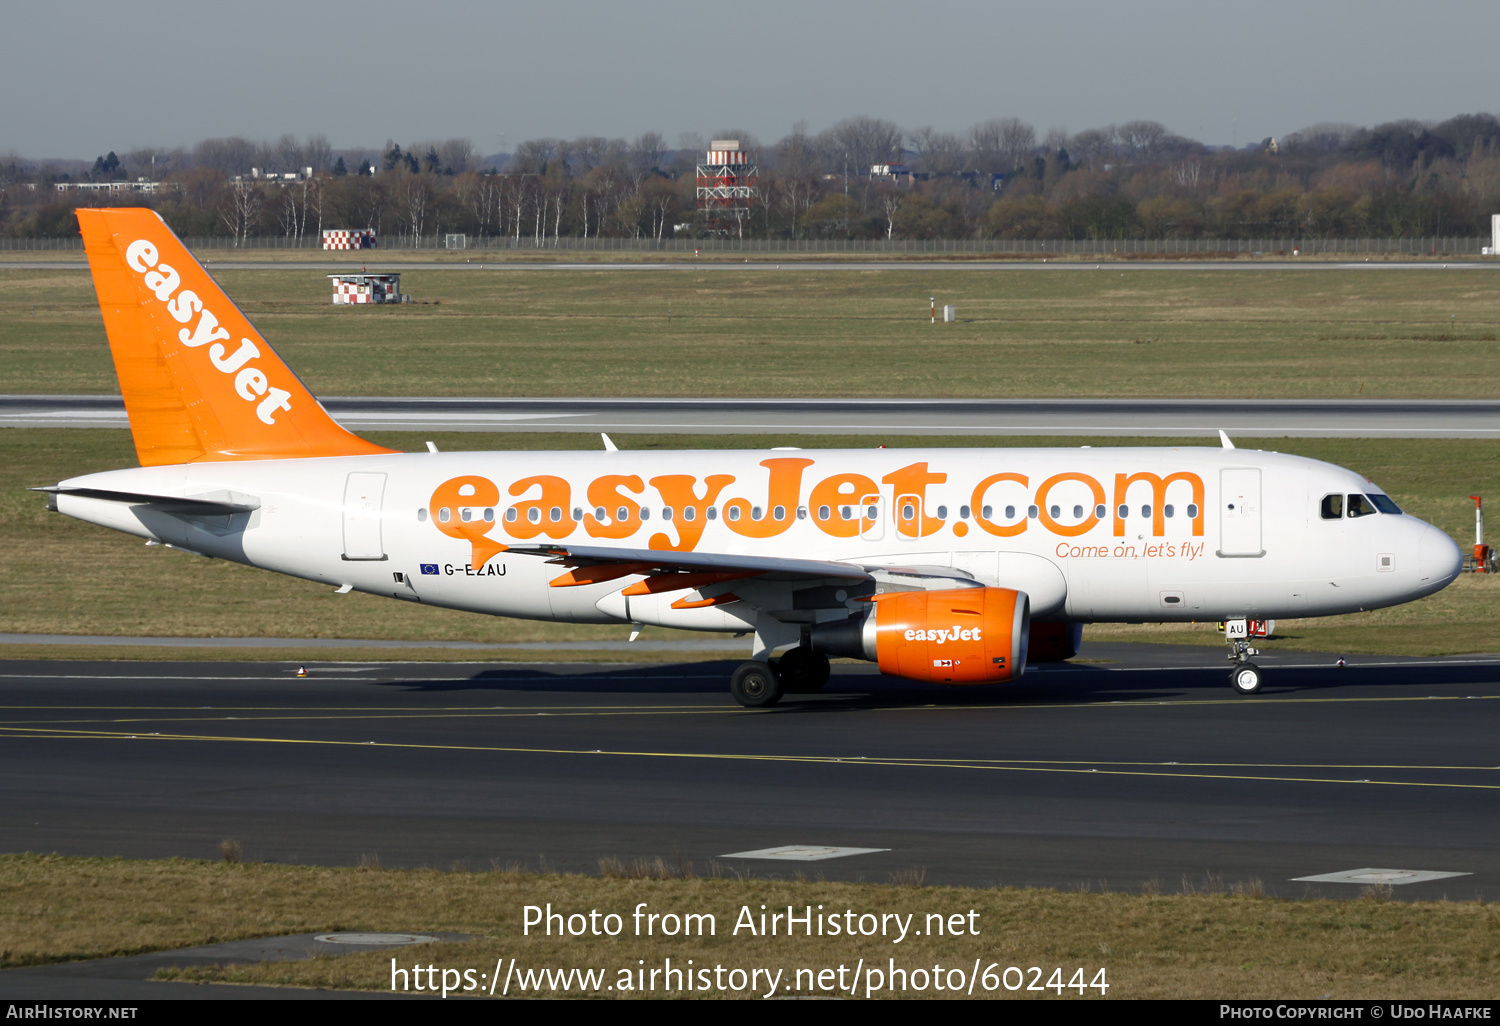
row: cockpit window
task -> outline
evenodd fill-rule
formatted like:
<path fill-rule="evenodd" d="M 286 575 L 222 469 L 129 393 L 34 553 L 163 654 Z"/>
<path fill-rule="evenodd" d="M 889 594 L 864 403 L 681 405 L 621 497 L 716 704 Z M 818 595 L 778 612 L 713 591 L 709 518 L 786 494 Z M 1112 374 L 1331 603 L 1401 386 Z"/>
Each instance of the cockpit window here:
<path fill-rule="evenodd" d="M 1335 520 L 1343 518 L 1343 494 L 1331 494 L 1324 496 L 1321 502 L 1321 518 L 1327 520 Z"/>
<path fill-rule="evenodd" d="M 1350 493 L 1347 498 L 1347 517 L 1352 519 L 1377 514 L 1377 509 L 1366 496 L 1356 493 Z"/>
<path fill-rule="evenodd" d="M 1381 513 L 1388 514 L 1401 514 L 1402 510 L 1386 495 L 1378 493 L 1369 493 L 1366 497 Z"/>

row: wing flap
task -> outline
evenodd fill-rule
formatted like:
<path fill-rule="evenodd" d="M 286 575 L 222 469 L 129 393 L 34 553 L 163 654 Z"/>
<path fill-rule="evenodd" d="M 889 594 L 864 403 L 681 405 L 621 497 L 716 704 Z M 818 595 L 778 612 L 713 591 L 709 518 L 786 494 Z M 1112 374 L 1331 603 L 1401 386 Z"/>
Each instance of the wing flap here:
<path fill-rule="evenodd" d="M 762 579 L 794 581 L 833 578 L 865 580 L 872 576 L 864 567 L 844 562 L 736 554 L 687 552 L 555 544 L 557 545 L 509 546 L 508 553 L 542 557 L 560 566 L 579 568 L 605 564 L 638 566 L 633 572 L 649 576 L 666 573 L 740 572 L 760 575 Z"/>

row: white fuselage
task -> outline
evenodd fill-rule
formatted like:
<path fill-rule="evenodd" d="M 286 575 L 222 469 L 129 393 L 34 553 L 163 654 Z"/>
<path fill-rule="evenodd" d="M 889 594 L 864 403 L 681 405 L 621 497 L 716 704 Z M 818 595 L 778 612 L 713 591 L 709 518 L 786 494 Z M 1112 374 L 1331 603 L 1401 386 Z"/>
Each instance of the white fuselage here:
<path fill-rule="evenodd" d="M 980 583 L 1026 591 L 1036 618 L 1082 621 L 1199 621 L 1241 616 L 1263 619 L 1345 613 L 1404 602 L 1439 590 L 1457 575 L 1462 555 L 1446 533 L 1399 512 L 1331 519 L 1319 512 L 1324 496 L 1379 493 L 1357 473 L 1306 458 L 1242 449 L 1176 448 L 419 453 L 292 460 L 207 462 L 106 472 L 62 482 L 66 486 L 245 503 L 255 511 L 219 517 L 170 515 L 143 505 L 61 494 L 56 507 L 68 515 L 210 556 L 380 595 L 510 617 L 602 623 L 646 623 L 697 630 L 752 630 L 775 602 L 746 581 L 735 588 L 748 602 L 674 609 L 675 595 L 621 596 L 639 575 L 579 587 L 548 587 L 564 571 L 541 556 L 499 548 L 552 542 L 954 569 Z M 848 615 L 829 607 L 817 619 Z"/>

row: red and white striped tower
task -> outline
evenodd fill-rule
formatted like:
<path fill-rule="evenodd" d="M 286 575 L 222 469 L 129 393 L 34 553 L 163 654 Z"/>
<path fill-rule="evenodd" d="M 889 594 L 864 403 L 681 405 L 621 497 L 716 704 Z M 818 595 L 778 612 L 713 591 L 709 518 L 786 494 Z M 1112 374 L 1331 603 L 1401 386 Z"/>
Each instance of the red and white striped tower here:
<path fill-rule="evenodd" d="M 703 162 L 697 166 L 696 205 L 706 229 L 719 234 L 734 234 L 742 238 L 743 225 L 758 198 L 758 165 L 751 163 L 739 140 L 713 140 Z"/>

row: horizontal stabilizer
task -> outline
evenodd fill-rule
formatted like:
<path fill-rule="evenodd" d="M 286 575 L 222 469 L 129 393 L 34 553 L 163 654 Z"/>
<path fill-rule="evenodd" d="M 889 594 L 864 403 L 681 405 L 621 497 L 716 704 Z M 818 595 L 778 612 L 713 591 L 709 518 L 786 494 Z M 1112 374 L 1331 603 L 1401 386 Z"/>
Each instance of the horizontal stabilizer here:
<path fill-rule="evenodd" d="M 201 516 L 222 516 L 252 512 L 259 508 L 259 504 L 173 496 L 78 487 L 48 486 L 29 489 L 54 495 L 64 495 L 136 505 L 151 505 L 165 512 Z"/>

